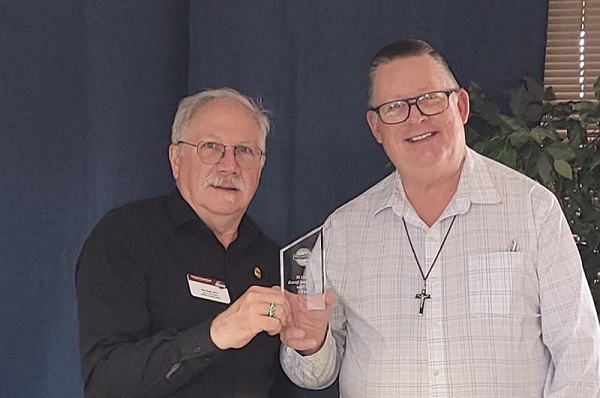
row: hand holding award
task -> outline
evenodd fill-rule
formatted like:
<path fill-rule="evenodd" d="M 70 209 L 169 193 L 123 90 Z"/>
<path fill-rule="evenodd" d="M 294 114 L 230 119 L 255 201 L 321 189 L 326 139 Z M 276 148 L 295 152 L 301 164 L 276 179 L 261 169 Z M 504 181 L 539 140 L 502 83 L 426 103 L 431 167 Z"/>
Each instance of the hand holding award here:
<path fill-rule="evenodd" d="M 280 333 L 282 342 L 286 345 L 306 355 L 316 352 L 322 345 L 326 335 L 329 312 L 329 307 L 333 302 L 333 294 L 325 292 L 325 275 L 322 227 L 318 227 L 280 250 L 280 261 L 281 287 L 285 294 L 290 307 L 287 324 Z"/>

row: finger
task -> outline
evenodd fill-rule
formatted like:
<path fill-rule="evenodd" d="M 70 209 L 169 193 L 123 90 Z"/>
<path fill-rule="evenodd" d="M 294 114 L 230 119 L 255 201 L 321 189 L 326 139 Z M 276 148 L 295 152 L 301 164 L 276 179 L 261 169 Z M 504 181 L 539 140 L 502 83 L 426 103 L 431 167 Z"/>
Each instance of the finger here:
<path fill-rule="evenodd" d="M 302 329 L 295 328 L 287 330 L 286 330 L 285 334 L 286 338 L 292 340 L 301 339 L 305 339 L 306 335 L 306 332 Z"/>
<path fill-rule="evenodd" d="M 282 326 L 280 320 L 275 318 L 271 318 L 264 321 L 264 326 L 263 330 L 267 332 L 269 335 L 273 336 L 277 334 L 282 330 Z"/>
<path fill-rule="evenodd" d="M 260 317 L 272 318 L 278 321 L 281 326 L 286 326 L 288 319 L 288 308 L 283 304 L 280 305 L 273 302 L 267 303 L 262 302 L 258 303 L 253 303 L 252 308 L 252 313 L 256 314 Z"/>
<path fill-rule="evenodd" d="M 325 297 L 326 301 L 326 305 L 328 306 L 332 305 L 335 301 L 335 295 L 330 291 L 326 291 Z"/>
<path fill-rule="evenodd" d="M 267 316 L 272 318 L 276 316 L 277 314 L 277 304 L 273 302 L 270 302 L 269 305 L 267 313 Z"/>
<path fill-rule="evenodd" d="M 288 323 L 290 318 L 288 310 L 284 305 L 281 309 L 278 309 L 278 313 L 277 313 L 276 317 L 280 322 L 282 327 L 285 327 Z"/>
<path fill-rule="evenodd" d="M 261 301 L 269 303 L 270 302 L 274 302 L 278 304 L 283 304 L 285 297 L 283 292 L 274 288 L 269 287 L 269 288 L 261 286 L 251 286 L 242 296 L 246 300 L 252 302 L 256 302 Z"/>
<path fill-rule="evenodd" d="M 291 339 L 284 343 L 284 344 L 293 349 L 297 351 L 305 351 L 312 350 L 316 348 L 318 343 L 315 339 Z"/>
<path fill-rule="evenodd" d="M 291 312 L 291 305 L 287 299 L 285 300 L 284 301 L 283 308 L 285 316 L 285 321 L 286 323 L 290 321 L 292 313 Z"/>
<path fill-rule="evenodd" d="M 268 316 L 274 319 L 277 319 L 280 323 L 281 327 L 283 327 L 287 324 L 288 320 L 288 310 L 285 305 L 278 305 L 274 303 L 270 303 L 269 306 Z"/>
<path fill-rule="evenodd" d="M 273 288 L 264 288 L 263 286 L 262 290 L 253 290 L 252 292 L 248 292 L 248 300 L 256 302 L 264 302 L 268 303 L 273 302 L 282 306 L 286 300 L 283 292 L 280 291 Z"/>
<path fill-rule="evenodd" d="M 283 292 L 284 292 L 282 287 L 280 286 L 282 285 L 274 285 L 270 288 L 273 290 L 279 293 L 283 294 Z"/>

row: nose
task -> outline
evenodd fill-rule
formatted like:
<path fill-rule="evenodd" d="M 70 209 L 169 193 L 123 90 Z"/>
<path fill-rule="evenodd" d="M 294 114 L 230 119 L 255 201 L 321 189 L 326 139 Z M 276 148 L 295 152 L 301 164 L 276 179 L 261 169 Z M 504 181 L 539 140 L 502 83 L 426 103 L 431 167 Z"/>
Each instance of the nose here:
<path fill-rule="evenodd" d="M 410 124 L 417 124 L 423 121 L 426 117 L 421 111 L 417 104 L 416 100 L 412 100 L 409 104 L 409 114 L 407 120 Z"/>
<path fill-rule="evenodd" d="M 235 169 L 239 168 L 235 155 L 235 147 L 225 146 L 223 150 L 223 154 L 220 161 L 216 165 L 222 170 L 228 170 Z"/>

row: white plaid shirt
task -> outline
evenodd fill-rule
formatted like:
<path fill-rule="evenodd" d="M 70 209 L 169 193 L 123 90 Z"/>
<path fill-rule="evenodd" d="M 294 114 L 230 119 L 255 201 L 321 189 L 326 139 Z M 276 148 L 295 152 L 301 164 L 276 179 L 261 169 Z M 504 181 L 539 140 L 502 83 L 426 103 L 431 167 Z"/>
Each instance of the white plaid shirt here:
<path fill-rule="evenodd" d="M 281 347 L 282 366 L 293 382 L 308 388 L 319 388 L 332 384 L 339 371 L 341 397 L 346 398 L 372 397 L 432 398 L 537 397 L 600 398 L 600 330 L 596 313 L 572 234 L 555 197 L 545 188 L 520 174 L 468 149 L 457 192 L 439 220 L 430 228 L 419 218 L 406 198 L 398 174 L 394 173 L 332 214 L 324 225 L 324 244 L 328 283 L 337 300 L 332 309 L 329 332 L 324 347 L 315 355 L 303 357 L 288 347 Z M 427 273 L 455 214 L 456 219 L 442 252 L 427 281 L 427 292 L 432 296 L 425 304 L 423 317 L 418 315 L 420 300 L 415 298 L 424 284 L 402 224 L 404 216 L 419 262 Z"/>

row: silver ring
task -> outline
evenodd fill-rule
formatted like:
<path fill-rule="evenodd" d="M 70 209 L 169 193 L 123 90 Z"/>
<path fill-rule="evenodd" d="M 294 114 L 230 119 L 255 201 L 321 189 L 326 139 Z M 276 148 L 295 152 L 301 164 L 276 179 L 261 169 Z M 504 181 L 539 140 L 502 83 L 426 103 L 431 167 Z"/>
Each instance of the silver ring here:
<path fill-rule="evenodd" d="M 275 304 L 271 302 L 269 305 L 268 316 L 270 317 L 274 317 L 276 313 L 276 306 Z"/>

